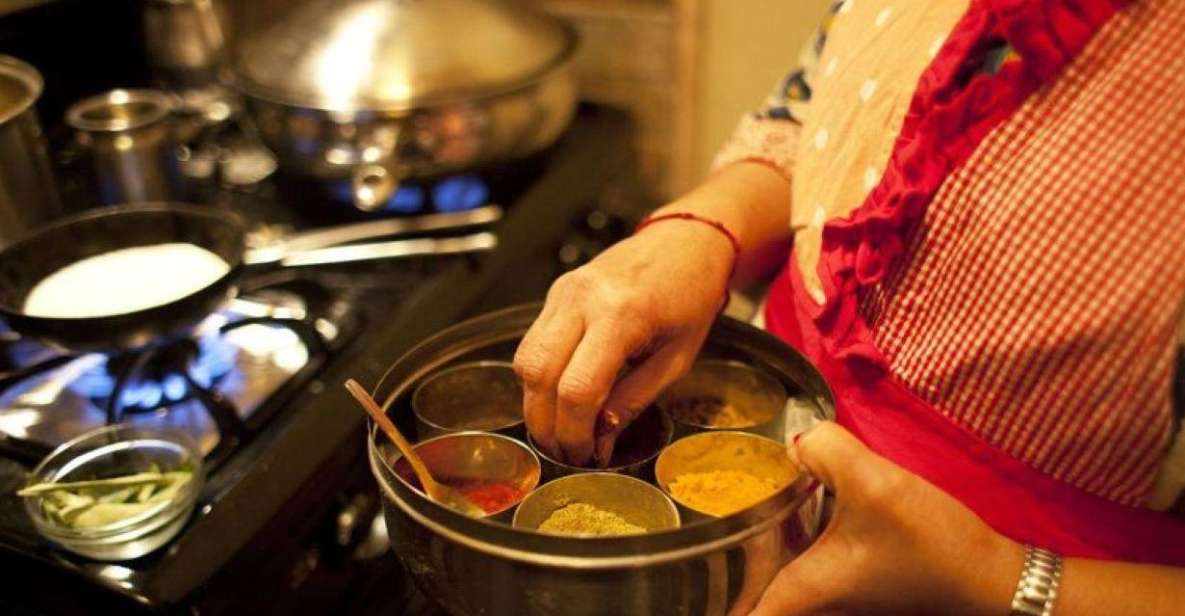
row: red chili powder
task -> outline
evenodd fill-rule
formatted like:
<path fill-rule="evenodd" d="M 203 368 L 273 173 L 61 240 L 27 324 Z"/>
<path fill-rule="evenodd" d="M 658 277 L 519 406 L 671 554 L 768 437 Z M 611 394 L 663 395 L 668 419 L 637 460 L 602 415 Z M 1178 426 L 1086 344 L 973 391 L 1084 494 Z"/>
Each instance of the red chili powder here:
<path fill-rule="evenodd" d="M 466 481 L 464 482 L 450 482 L 450 486 L 454 487 L 487 513 L 493 513 L 503 510 L 517 502 L 525 495 L 524 491 L 512 485 L 504 483 L 484 481 Z"/>
<path fill-rule="evenodd" d="M 472 480 L 452 479 L 441 482 L 459 491 L 488 514 L 503 510 L 516 503 L 525 496 L 525 491 L 513 485 L 507 483 L 485 480 Z M 401 458 L 395 462 L 393 469 L 402 479 L 422 493 L 422 487 L 410 465 L 406 460 Z"/>

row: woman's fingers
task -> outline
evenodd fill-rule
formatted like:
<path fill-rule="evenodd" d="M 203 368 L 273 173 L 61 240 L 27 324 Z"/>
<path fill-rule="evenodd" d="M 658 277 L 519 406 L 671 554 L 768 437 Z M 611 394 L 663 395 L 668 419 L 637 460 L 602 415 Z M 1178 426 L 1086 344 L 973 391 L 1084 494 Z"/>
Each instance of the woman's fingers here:
<path fill-rule="evenodd" d="M 686 373 L 699 346 L 699 339 L 677 341 L 666 344 L 614 385 L 602 409 L 604 428 L 597 431 L 594 456 L 601 466 L 607 465 L 612 456 L 616 440 L 625 429 L 661 392 L 668 385 Z"/>
<path fill-rule="evenodd" d="M 820 423 L 806 432 L 796 441 L 793 452 L 799 463 L 811 474 L 831 490 L 848 498 L 875 498 L 893 490 L 900 473 L 882 458 L 870 450 L 848 431 L 833 422 Z"/>
<path fill-rule="evenodd" d="M 556 389 L 561 377 L 584 333 L 583 322 L 575 311 L 565 310 L 550 311 L 545 308 L 544 313 L 530 328 L 518 347 L 514 360 L 514 367 L 523 383 L 524 394 L 523 407 L 524 417 L 529 431 L 536 444 L 550 455 L 558 457 L 561 453 L 555 437 L 556 402 Z"/>
<path fill-rule="evenodd" d="M 594 452 L 594 432 L 597 418 L 625 361 L 645 340 L 642 327 L 629 320 L 603 317 L 588 329 L 560 378 L 556 391 L 556 415 L 555 436 L 568 464 L 584 466 L 591 460 Z"/>

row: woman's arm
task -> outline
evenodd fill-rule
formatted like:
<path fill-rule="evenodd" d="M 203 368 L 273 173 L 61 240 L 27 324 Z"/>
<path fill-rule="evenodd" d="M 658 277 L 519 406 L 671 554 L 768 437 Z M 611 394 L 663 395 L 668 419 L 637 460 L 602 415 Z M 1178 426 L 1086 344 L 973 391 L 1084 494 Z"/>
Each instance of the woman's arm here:
<path fill-rule="evenodd" d="M 745 252 L 756 250 L 772 242 L 787 239 L 789 235 L 790 203 L 790 182 L 778 171 L 763 162 L 741 161 L 725 167 L 713 175 L 699 187 L 656 211 L 655 215 L 671 212 L 692 212 L 721 222 L 738 237 Z"/>
<path fill-rule="evenodd" d="M 1185 570 L 1177 568 L 1076 559 L 1070 559 L 1065 564 L 1062 577 L 1060 596 L 1054 613 L 1061 616 L 1167 616 L 1185 613 Z"/>
<path fill-rule="evenodd" d="M 1023 567 L 1023 547 L 991 529 L 968 509 L 927 482 L 870 451 L 846 431 L 833 423 L 823 423 L 801 437 L 793 449 L 801 464 L 836 493 L 836 511 L 828 527 L 811 548 L 779 573 L 752 614 L 762 616 L 796 616 L 821 613 L 998 616 L 1007 614 Z M 1185 613 L 1185 570 L 1134 564 L 1071 559 L 1065 563 L 1054 613 L 1058 616 L 1166 616 Z"/>
<path fill-rule="evenodd" d="M 687 371 L 720 307 L 734 259 L 733 245 L 723 233 L 697 221 L 664 220 L 613 246 L 586 265 L 559 278 L 550 290 L 542 313 L 524 337 L 515 357 L 515 367 L 524 384 L 524 413 L 531 435 L 543 449 L 574 464 L 586 464 L 595 455 L 597 461 L 607 461 L 619 432 L 669 384 Z M 659 213 L 686 212 L 719 221 L 736 236 L 744 250 L 751 250 L 787 233 L 790 205 L 790 183 L 784 176 L 761 163 L 741 162 L 726 166 L 697 189 L 661 209 Z M 602 410 L 621 420 L 597 429 Z M 627 361 L 634 366 L 622 377 L 621 372 Z"/>

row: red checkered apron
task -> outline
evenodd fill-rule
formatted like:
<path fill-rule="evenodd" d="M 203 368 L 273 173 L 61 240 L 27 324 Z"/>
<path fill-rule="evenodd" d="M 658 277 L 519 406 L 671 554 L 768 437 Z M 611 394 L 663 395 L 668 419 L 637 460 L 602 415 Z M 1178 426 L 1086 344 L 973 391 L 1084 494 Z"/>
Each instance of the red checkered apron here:
<path fill-rule="evenodd" d="M 815 361 L 837 396 L 837 420 L 876 451 L 954 495 L 996 529 L 1012 538 L 1078 556 L 1185 565 L 1185 522 L 1134 505 L 1149 488 L 1150 466 L 1163 454 L 1164 414 L 1135 412 L 1142 400 L 1131 400 L 1132 442 L 1113 448 L 1114 464 L 1095 463 L 1073 447 L 1041 447 L 1042 435 L 1092 427 L 1052 413 L 1034 415 L 1035 428 L 1008 424 L 985 408 L 1022 399 L 1029 408 L 1037 393 L 1017 383 L 1056 383 L 1074 406 L 1074 380 L 1089 384 L 1091 366 L 1056 363 L 1065 379 L 1037 379 L 1044 366 L 1004 366 L 980 361 L 982 375 L 958 375 L 930 389 L 909 374 L 909 362 L 942 361 L 942 352 L 906 354 L 884 332 L 908 336 L 910 322 L 926 325 L 927 313 L 907 320 L 893 314 L 890 299 L 901 304 L 910 284 L 939 285 L 943 274 L 962 276 L 966 284 L 949 286 L 970 308 L 967 313 L 1017 320 L 1026 308 L 1060 307 L 1066 313 L 1052 319 L 1032 318 L 1040 329 L 1008 328 L 1007 323 L 973 322 L 949 344 L 990 348 L 974 336 L 1021 333 L 1038 339 L 1089 324 L 1093 307 L 1059 304 L 1048 298 L 1060 278 L 1074 280 L 1074 271 L 1011 272 L 1006 279 L 973 273 L 993 269 L 971 260 L 928 276 L 901 276 L 902 266 L 918 268 L 926 263 L 913 236 L 939 191 L 960 189 L 950 178 L 978 163 L 975 157 L 986 136 L 1012 118 L 1030 95 L 1057 78 L 1126 2 L 1102 0 L 975 0 L 919 83 L 884 176 L 865 202 L 848 217 L 825 225 L 819 271 L 827 299 L 821 306 L 810 299 L 796 266 L 786 267 L 772 289 L 766 308 L 766 326 Z M 1072 252 L 1081 242 L 1052 242 L 1039 250 L 1061 264 L 1101 257 Z M 986 50 L 998 49 L 1005 42 L 1021 60 L 1003 63 L 996 72 L 975 72 Z M 1185 283 L 1179 272 L 1152 268 L 1138 273 L 1177 292 Z M 948 247 L 963 230 L 950 222 L 928 228 L 932 242 L 948 241 L 944 255 L 959 254 Z M 1005 296 L 1026 306 L 991 306 L 983 293 L 997 280 L 1006 280 Z M 1068 225 L 1026 231 L 1025 239 L 1072 236 L 1075 230 Z M 1156 358 L 1145 369 L 1159 374 L 1169 369 Z M 1103 212 L 1087 211 L 1094 217 L 1077 225 L 1089 230 Z M 1029 382 L 1007 374 L 1034 372 Z M 1149 226 L 1169 222 L 1144 217 Z M 991 247 L 981 239 L 967 245 Z M 1114 348 L 1138 348 L 1139 341 Z"/>

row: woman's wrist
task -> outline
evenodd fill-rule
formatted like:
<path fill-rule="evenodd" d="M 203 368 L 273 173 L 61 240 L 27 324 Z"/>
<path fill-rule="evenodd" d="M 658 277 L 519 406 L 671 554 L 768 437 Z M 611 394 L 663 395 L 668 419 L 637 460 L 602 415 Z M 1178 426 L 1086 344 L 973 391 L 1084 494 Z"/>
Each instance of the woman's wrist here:
<path fill-rule="evenodd" d="M 726 287 L 738 257 L 736 246 L 726 234 L 715 228 L 698 220 L 679 218 L 657 220 L 662 214 L 657 212 L 648 219 L 658 221 L 652 224 L 639 226 L 635 233 L 635 238 L 655 238 L 674 252 L 678 252 L 690 259 L 707 280 L 719 280 L 722 286 Z"/>
<path fill-rule="evenodd" d="M 958 562 L 959 579 L 957 584 L 960 589 L 960 602 L 968 608 L 964 613 L 988 616 L 1004 616 L 1008 615 L 1025 560 L 1025 550 L 1024 546 L 1002 535 L 993 533 L 978 546 L 970 545 L 966 553 L 949 555 Z"/>
<path fill-rule="evenodd" d="M 764 245 L 773 237 L 787 234 L 789 229 L 790 193 L 789 183 L 784 177 L 765 166 L 749 162 L 739 162 L 724 168 L 699 187 L 676 200 L 656 210 L 651 217 L 680 212 L 692 214 L 720 222 L 736 237 L 743 252 Z"/>

